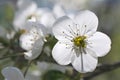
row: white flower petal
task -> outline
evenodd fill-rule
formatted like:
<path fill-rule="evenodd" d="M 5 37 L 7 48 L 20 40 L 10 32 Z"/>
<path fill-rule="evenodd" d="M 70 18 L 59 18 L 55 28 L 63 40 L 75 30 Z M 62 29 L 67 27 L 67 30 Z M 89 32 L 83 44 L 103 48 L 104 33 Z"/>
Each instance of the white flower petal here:
<path fill-rule="evenodd" d="M 32 57 L 32 50 L 29 51 L 25 52 L 24 52 L 26 60 L 27 59 L 28 59 Z"/>
<path fill-rule="evenodd" d="M 24 29 L 24 25 L 26 22 L 29 16 L 33 15 L 35 12 L 37 8 L 37 5 L 34 3 L 32 3 L 30 4 L 23 9 L 18 10 L 15 14 L 15 18 L 14 19 L 13 24 L 16 30 L 20 29 Z"/>
<path fill-rule="evenodd" d="M 93 37 L 92 35 L 89 39 L 88 37 L 88 42 L 92 43 L 87 46 L 90 50 L 91 50 L 95 52 L 98 57 L 100 57 L 104 56 L 110 51 L 111 47 L 111 41 L 109 37 L 105 34 L 100 32 L 95 32 L 97 33 L 93 34 Z"/>
<path fill-rule="evenodd" d="M 46 12 L 46 14 L 45 12 L 43 16 L 41 16 L 41 23 L 45 25 L 47 27 L 52 27 L 53 23 L 55 22 L 55 18 L 52 12 Z"/>
<path fill-rule="evenodd" d="M 70 30 L 74 30 L 73 27 L 73 22 L 69 17 L 65 16 L 64 16 L 60 18 L 55 22 L 53 29 L 53 33 L 58 40 L 68 40 L 70 37 L 70 40 L 72 36 L 73 37 L 72 33 L 70 32 L 74 32 Z M 66 37 L 67 37 L 67 38 L 66 39 Z"/>
<path fill-rule="evenodd" d="M 57 62 L 62 65 L 66 65 L 70 63 L 71 63 L 72 52 L 72 48 L 66 48 L 66 45 L 59 42 L 57 42 L 52 51 L 52 55 L 56 62 Z"/>
<path fill-rule="evenodd" d="M 51 10 L 49 8 L 45 7 L 41 7 L 37 8 L 36 14 L 37 14 L 39 18 L 46 13 L 50 12 Z"/>
<path fill-rule="evenodd" d="M 42 38 L 41 38 L 37 40 L 33 46 L 32 52 L 34 55 L 34 57 L 38 57 L 42 50 L 42 48 L 44 44 L 44 42 Z"/>
<path fill-rule="evenodd" d="M 45 25 L 46 29 L 47 29 L 47 33 L 52 33 L 52 27 L 54 26 L 52 26 L 55 21 L 56 20 L 54 16 L 51 12 L 49 12 L 45 13 L 45 14 L 41 16 L 40 20 L 41 24 Z"/>
<path fill-rule="evenodd" d="M 75 19 L 78 24 L 79 24 L 81 31 L 82 29 L 81 34 L 82 34 L 86 33 L 87 36 L 88 34 L 88 36 L 92 34 L 97 30 L 98 24 L 98 19 L 96 15 L 92 12 L 87 10 L 83 11 L 82 11 L 77 15 L 76 15 Z M 86 27 L 85 28 L 85 26 L 86 26 Z"/>
<path fill-rule="evenodd" d="M 24 27 L 26 31 L 33 31 L 30 29 L 36 29 L 36 30 L 39 34 L 40 36 L 44 36 L 46 34 L 46 30 L 45 26 L 44 26 L 38 22 L 26 22 L 25 26 Z M 33 33 L 32 32 L 32 34 L 33 34 Z"/>
<path fill-rule="evenodd" d="M 28 19 L 28 22 L 36 22 L 36 20 L 37 22 L 36 17 L 32 16 L 31 19 Z"/>
<path fill-rule="evenodd" d="M 26 34 L 21 35 L 20 40 L 20 44 L 23 49 L 27 50 L 31 50 L 35 41 L 34 40 L 34 35 L 32 35 L 28 33 Z"/>
<path fill-rule="evenodd" d="M 97 64 L 97 58 L 93 57 L 87 53 L 82 53 L 82 59 L 81 57 L 81 53 L 78 58 L 76 55 L 76 57 L 72 63 L 73 66 L 77 71 L 82 73 L 91 72 L 96 68 Z"/>
<path fill-rule="evenodd" d="M 65 11 L 61 5 L 60 4 L 56 4 L 55 6 L 54 4 L 53 11 L 54 13 L 57 18 L 59 18 L 63 16 L 65 16 Z"/>
<path fill-rule="evenodd" d="M 21 47 L 26 50 L 28 51 L 23 53 L 26 55 L 25 56 L 26 59 L 31 60 L 37 58 L 40 54 L 42 50 L 42 47 L 44 43 L 45 38 L 44 34 L 45 36 L 44 32 L 45 34 L 45 27 L 37 22 L 27 22 L 26 24 L 26 28 L 28 25 L 29 29 L 28 27 L 26 33 L 25 32 L 22 36 L 21 34 L 20 41 Z"/>
<path fill-rule="evenodd" d="M 5 79 L 10 80 L 25 80 L 22 73 L 21 72 L 18 68 L 12 67 L 7 67 L 3 69 L 2 72 L 2 73 L 5 78 Z"/>
<path fill-rule="evenodd" d="M 19 10 L 23 10 L 27 8 L 28 7 L 30 7 L 34 5 L 34 6 L 38 6 L 37 5 L 34 1 L 30 0 L 18 0 L 17 2 L 17 6 Z"/>
<path fill-rule="evenodd" d="M 43 45 L 44 44 L 43 39 L 38 39 L 34 44 L 32 50 L 29 51 L 24 53 L 25 54 L 25 58 L 29 60 L 32 60 L 38 57 L 41 53 Z"/>
<path fill-rule="evenodd" d="M 72 11 L 74 12 L 68 12 L 66 15 L 72 19 L 76 18 L 75 17 L 76 12 Z"/>
<path fill-rule="evenodd" d="M 83 49 L 87 52 L 86 53 L 90 54 L 92 57 L 98 57 L 96 53 L 90 49 L 88 48 Z"/>

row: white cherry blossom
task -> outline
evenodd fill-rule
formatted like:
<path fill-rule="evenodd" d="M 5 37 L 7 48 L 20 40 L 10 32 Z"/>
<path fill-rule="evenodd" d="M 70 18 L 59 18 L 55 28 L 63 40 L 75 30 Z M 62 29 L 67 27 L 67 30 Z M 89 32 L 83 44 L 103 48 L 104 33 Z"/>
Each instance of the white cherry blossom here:
<path fill-rule="evenodd" d="M 111 47 L 111 41 L 109 37 L 105 34 L 101 32 L 97 31 L 96 32 L 98 25 L 98 19 L 96 15 L 92 12 L 87 10 L 83 11 L 82 11 L 75 16 L 74 19 L 70 19 L 70 18 L 66 16 L 62 16 L 64 17 L 58 19 L 55 23 L 53 29 L 53 33 L 58 40 L 58 41 L 54 47 L 52 51 L 52 55 L 56 62 L 62 65 L 67 65 L 71 63 L 76 70 L 82 73 L 91 72 L 96 68 L 98 61 L 97 57 L 101 57 L 105 55 L 110 51 Z"/>
<path fill-rule="evenodd" d="M 45 31 L 45 30 L 43 26 L 43 25 L 40 24 L 36 22 L 30 22 L 26 23 L 26 31 L 21 35 L 20 39 L 20 43 L 21 47 L 27 51 L 28 52 L 24 52 L 25 56 L 26 59 L 31 60 L 37 58 L 40 54 L 42 50 L 43 45 L 45 40 L 45 35 L 44 37 L 45 33 L 44 35 Z"/>

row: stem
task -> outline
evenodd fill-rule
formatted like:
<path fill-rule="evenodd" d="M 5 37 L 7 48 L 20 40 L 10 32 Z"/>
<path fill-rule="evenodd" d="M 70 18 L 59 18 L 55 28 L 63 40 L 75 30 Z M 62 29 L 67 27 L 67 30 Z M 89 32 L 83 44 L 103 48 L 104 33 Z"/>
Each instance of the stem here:
<path fill-rule="evenodd" d="M 13 54 L 15 55 L 10 55 L 2 57 L 0 57 L 0 60 L 3 59 L 12 57 L 17 56 L 21 56 L 25 54 Z"/>
<path fill-rule="evenodd" d="M 33 60 L 29 61 L 24 73 L 24 77 L 25 77 L 27 73 L 32 62 L 32 61 Z"/>
<path fill-rule="evenodd" d="M 84 71 L 83 60 L 83 53 L 81 53 L 81 70 Z"/>
<path fill-rule="evenodd" d="M 84 80 L 84 74 L 82 73 L 76 72 L 74 69 L 74 74 L 73 72 L 72 77 L 74 77 L 74 80 Z"/>
<path fill-rule="evenodd" d="M 84 75 L 84 74 L 81 73 L 80 76 L 80 80 L 84 80 L 84 77 L 83 79 Z"/>

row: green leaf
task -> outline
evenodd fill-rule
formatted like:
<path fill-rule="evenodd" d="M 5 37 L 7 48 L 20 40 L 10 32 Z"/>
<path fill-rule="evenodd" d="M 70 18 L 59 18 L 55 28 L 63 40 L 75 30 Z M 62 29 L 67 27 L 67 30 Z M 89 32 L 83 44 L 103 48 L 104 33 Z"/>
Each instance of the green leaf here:
<path fill-rule="evenodd" d="M 63 73 L 59 71 L 53 70 L 51 70 L 47 72 L 44 74 L 43 73 L 42 80 L 68 80 L 64 73 Z"/>

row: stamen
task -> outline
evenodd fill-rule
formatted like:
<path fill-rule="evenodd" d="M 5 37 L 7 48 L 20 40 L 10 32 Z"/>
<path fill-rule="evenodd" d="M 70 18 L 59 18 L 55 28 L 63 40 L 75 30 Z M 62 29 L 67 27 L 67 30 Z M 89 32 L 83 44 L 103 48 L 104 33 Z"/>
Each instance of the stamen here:
<path fill-rule="evenodd" d="M 69 27 L 71 31 L 68 32 L 70 33 L 75 37 L 77 35 L 75 31 L 75 30 L 72 29 L 70 25 L 67 26 Z"/>
<path fill-rule="evenodd" d="M 19 31 L 21 32 L 19 33 L 23 34 L 27 32 L 25 29 L 23 29 Z"/>
<path fill-rule="evenodd" d="M 85 29 L 84 33 L 83 34 L 84 36 L 86 32 L 87 34 L 87 25 L 84 25 Z"/>
<path fill-rule="evenodd" d="M 73 41 L 75 46 L 80 47 L 81 47 L 85 48 L 86 46 L 86 41 L 85 43 L 86 36 L 79 36 L 73 39 Z"/>
<path fill-rule="evenodd" d="M 69 40 L 73 39 L 74 37 L 70 35 L 66 34 L 64 31 L 62 32 L 66 39 L 67 38 Z M 66 38 L 66 36 L 67 36 L 67 37 Z"/>
<path fill-rule="evenodd" d="M 76 30 L 77 36 L 80 35 L 80 31 L 78 27 L 79 27 L 79 24 L 74 24 Z"/>
<path fill-rule="evenodd" d="M 81 70 L 84 71 L 84 67 L 83 60 L 83 53 L 81 53 Z"/>

